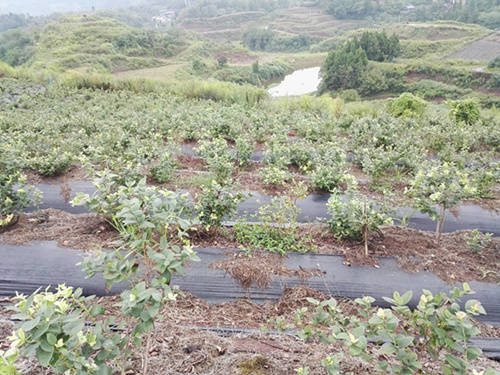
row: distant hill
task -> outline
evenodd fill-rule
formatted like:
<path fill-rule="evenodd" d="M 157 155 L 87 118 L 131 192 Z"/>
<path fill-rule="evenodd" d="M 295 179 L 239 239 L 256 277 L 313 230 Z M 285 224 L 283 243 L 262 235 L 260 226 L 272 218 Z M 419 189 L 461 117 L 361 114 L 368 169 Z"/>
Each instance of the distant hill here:
<path fill-rule="evenodd" d="M 57 70 L 75 69 L 94 70 L 102 72 L 111 72 L 159 66 L 165 63 L 161 59 L 173 56 L 183 47 L 184 43 L 178 34 L 168 33 L 161 33 L 151 30 L 143 30 L 131 27 L 114 19 L 100 17 L 90 14 L 63 16 L 59 21 L 47 25 L 41 32 L 35 54 L 28 64 L 35 69 L 50 68 Z"/>
<path fill-rule="evenodd" d="M 2 0 L 0 3 L 0 14 L 13 13 L 28 13 L 33 16 L 44 15 L 56 12 L 82 12 L 89 11 L 93 9 L 112 8 L 122 8 L 136 5 L 142 2 L 142 0 L 47 0 L 43 1 L 35 0 L 25 0 L 21 1 L 15 0 Z"/>

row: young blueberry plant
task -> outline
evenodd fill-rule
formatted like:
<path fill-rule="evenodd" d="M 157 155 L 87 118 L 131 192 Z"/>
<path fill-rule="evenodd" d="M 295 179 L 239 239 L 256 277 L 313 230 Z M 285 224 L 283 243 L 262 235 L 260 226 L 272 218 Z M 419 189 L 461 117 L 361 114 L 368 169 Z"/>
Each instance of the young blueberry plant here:
<path fill-rule="evenodd" d="M 193 224 L 187 217 L 186 197 L 170 191 L 163 190 L 145 185 L 143 179 L 130 193 L 121 197 L 118 202 L 120 210 L 112 217 L 121 237 L 120 246 L 116 251 L 103 251 L 96 257 L 86 258 L 82 263 L 84 271 L 91 277 L 101 272 L 109 289 L 116 283 L 125 282 L 132 286 L 121 294 L 121 307 L 123 316 L 129 319 L 132 329 L 130 333 L 133 343 L 138 347 L 142 347 L 142 339 L 145 334 L 145 347 L 143 357 L 143 375 L 148 373 L 148 359 L 151 342 L 151 336 L 155 320 L 164 318 L 159 314 L 167 302 L 175 299 L 180 292 L 177 287 L 170 286 L 173 273 L 183 274 L 185 265 L 188 260 L 199 261 L 187 238 L 187 232 Z"/>
<path fill-rule="evenodd" d="M 438 219 L 436 230 L 436 239 L 439 246 L 444 226 L 446 210 L 458 206 L 463 200 L 476 195 L 476 188 L 470 184 L 471 179 L 468 174 L 452 163 L 435 161 L 431 161 L 423 164 L 416 174 L 408 189 L 406 189 L 406 194 L 413 199 L 414 207 L 419 209 L 423 213 L 428 213 L 432 220 Z"/>
<path fill-rule="evenodd" d="M 336 237 L 340 240 L 348 238 L 364 241 L 365 253 L 368 257 L 368 243 L 372 233 L 380 231 L 380 227 L 385 224 L 392 224 L 392 220 L 389 214 L 389 210 L 383 206 L 377 207 L 375 202 L 359 192 L 357 189 L 357 184 L 355 180 L 352 176 L 346 176 L 347 189 L 343 198 L 339 189 L 335 189 L 327 203 L 327 210 L 331 217 L 328 221 L 329 228 L 335 233 Z"/>
<path fill-rule="evenodd" d="M 218 232 L 225 220 L 229 220 L 235 216 L 237 212 L 237 207 L 239 203 L 243 201 L 246 197 L 242 192 L 238 191 L 236 186 L 231 182 L 227 182 L 223 185 L 219 184 L 216 180 L 212 180 L 210 184 L 202 186 L 201 192 L 197 194 L 195 208 L 199 222 L 206 228 L 208 232 L 215 236 Z"/>
<path fill-rule="evenodd" d="M 3 149 L 0 152 L 0 228 L 10 225 L 15 222 L 22 210 L 28 206 L 32 201 L 38 206 L 41 199 L 41 192 L 28 184 L 25 176 L 20 171 L 23 167 L 19 158 L 15 153 L 11 151 L 8 145 L 0 144 Z"/>
<path fill-rule="evenodd" d="M 175 300 L 181 292 L 171 282 L 174 273 L 183 274 L 186 261 L 199 261 L 187 238 L 187 231 L 192 226 L 185 196 L 145 185 L 145 179 L 136 183 L 130 183 L 110 193 L 114 197 L 81 197 L 88 204 L 95 203 L 97 211 L 111 213 L 110 220 L 118 231 L 120 237 L 116 249 L 102 251 L 95 256 L 85 258 L 81 264 L 89 278 L 99 273 L 103 276 L 108 290 L 118 283 L 126 283 L 129 287 L 120 294 L 121 314 L 118 327 L 114 327 L 114 317 L 103 319 L 104 310 L 100 305 L 89 305 L 90 299 L 81 296 L 82 291 L 60 286 L 56 293 L 36 293 L 28 298 L 20 297 L 16 309 L 16 317 L 22 321 L 13 337 L 14 343 L 22 348 L 21 355 L 36 356 L 42 366 L 50 366 L 54 372 L 79 375 L 93 374 L 108 375 L 116 372 L 125 373 L 133 344 L 142 351 L 142 374 L 147 374 L 152 333 L 155 321 L 162 319 L 161 311 L 169 301 Z M 95 199 L 110 203 L 117 206 L 106 206 L 106 211 Z M 101 193 L 105 194 L 109 191 L 104 188 Z"/>
<path fill-rule="evenodd" d="M 42 367 L 50 366 L 55 373 L 82 375 L 92 374 L 107 375 L 118 372 L 124 373 L 127 363 L 127 359 L 130 355 L 129 339 L 125 332 L 125 322 L 116 325 L 113 317 L 106 318 L 102 317 L 104 310 L 100 305 L 92 305 L 92 297 L 83 297 L 81 289 L 74 290 L 64 285 L 59 285 L 55 292 L 44 291 L 35 293 L 28 297 L 21 295 L 15 296 L 16 305 L 12 309 L 15 313 L 12 318 L 21 320 L 11 337 L 11 348 L 5 353 L 0 361 L 0 370 L 5 369 L 13 371 L 14 361 L 18 356 L 35 357 Z M 6 372 L 6 374 L 16 374 L 16 372 Z"/>
<path fill-rule="evenodd" d="M 359 307 L 356 316 L 347 316 L 342 312 L 342 308 L 335 299 L 320 301 L 308 297 L 308 301 L 315 307 L 310 321 L 306 321 L 307 307 L 297 310 L 295 322 L 287 326 L 280 317 L 269 320 L 280 330 L 299 329 L 299 338 L 306 340 L 317 337 L 321 342 L 332 345 L 342 345 L 348 349 L 350 356 L 359 358 L 367 363 L 375 366 L 375 373 L 413 375 L 421 372 L 424 361 L 428 361 L 429 357 L 434 360 L 442 360 L 441 369 L 444 375 L 490 374 L 499 374 L 490 368 L 480 373 L 470 363 L 482 354 L 480 349 L 470 345 L 471 338 L 481 333 L 472 321 L 472 317 L 486 313 L 478 300 L 468 300 L 462 309 L 458 299 L 463 296 L 472 293 L 468 284 L 464 283 L 462 289 L 456 288 L 448 295 L 441 293 L 434 295 L 425 289 L 416 308 L 412 310 L 407 306 L 412 298 L 411 291 L 401 295 L 396 291 L 391 298 L 384 298 L 392 307 L 384 309 L 371 306 L 375 300 L 371 297 L 358 298 L 354 301 Z M 321 362 L 328 374 L 340 374 L 340 365 L 344 357 L 340 354 L 327 358 Z"/>

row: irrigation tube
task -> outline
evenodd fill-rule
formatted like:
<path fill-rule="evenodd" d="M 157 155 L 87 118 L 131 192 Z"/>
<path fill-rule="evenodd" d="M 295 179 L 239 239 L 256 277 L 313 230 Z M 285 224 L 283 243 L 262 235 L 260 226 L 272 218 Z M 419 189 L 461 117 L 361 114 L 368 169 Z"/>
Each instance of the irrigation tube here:
<path fill-rule="evenodd" d="M 476 205 L 463 205 L 458 208 L 458 218 L 454 217 L 448 210 L 443 232 L 447 233 L 459 230 L 468 230 L 477 229 L 484 233 L 492 233 L 496 237 L 500 236 L 500 214 L 487 211 Z M 74 214 L 88 213 L 83 207 L 79 206 L 74 207 L 61 196 L 61 184 L 37 184 L 36 187 L 42 191 L 43 197 L 40 209 L 57 209 Z M 326 194 L 313 194 L 298 202 L 300 213 L 297 219 L 300 223 L 314 222 L 321 218 L 329 219 L 326 204 L 330 196 Z M 262 204 L 270 203 L 273 197 L 263 195 L 257 192 L 251 192 L 252 196 L 238 205 L 238 217 L 244 216 L 246 212 L 255 213 Z M 436 227 L 436 222 L 431 220 L 428 215 L 417 212 L 409 219 L 408 227 L 424 231 L 434 231 Z M 70 200 L 74 198 L 77 192 L 92 194 L 97 190 L 90 181 L 73 181 L 68 184 L 71 190 Z M 400 208 L 397 213 L 401 217 L 411 214 L 412 210 L 408 208 Z M 34 211 L 36 207 L 30 206 L 27 211 Z"/>
<path fill-rule="evenodd" d="M 394 258 L 379 258 L 380 268 L 343 265 L 343 256 L 314 254 L 288 254 L 284 261 L 287 267 L 297 270 L 301 268 L 319 268 L 324 271 L 322 276 L 317 276 L 304 280 L 294 277 L 273 276 L 269 286 L 263 289 L 252 286 L 248 289 L 243 288 L 239 282 L 223 271 L 211 269 L 209 265 L 215 261 L 227 258 L 227 249 L 195 248 L 201 262 L 190 262 L 185 276 L 173 276 L 172 284 L 210 303 L 228 302 L 238 298 L 249 298 L 252 302 L 261 304 L 267 300 L 278 300 L 286 287 L 306 286 L 323 292 L 334 297 L 354 299 L 365 296 L 371 296 L 376 299 L 375 305 L 382 307 L 390 306 L 381 297 L 390 296 L 396 291 L 403 293 L 411 290 L 414 296 L 408 305 L 413 308 L 417 305 L 423 289 L 427 289 L 434 293 L 450 291 L 453 287 L 426 270 L 417 274 L 409 274 L 398 268 Z M 82 270 L 76 263 L 82 260 L 82 252 L 60 248 L 53 242 L 34 242 L 31 246 L 0 245 L 0 298 L 13 296 L 16 292 L 29 294 L 39 289 L 64 283 L 69 286 L 81 287 L 85 295 L 95 295 L 102 296 L 120 293 L 127 286 L 123 284 L 114 287 L 110 292 L 106 291 L 103 279 L 99 276 L 87 280 Z M 462 303 L 472 298 L 480 300 L 489 315 L 477 317 L 479 321 L 500 327 L 500 286 L 472 281 L 470 285 L 476 294 L 462 297 Z"/>

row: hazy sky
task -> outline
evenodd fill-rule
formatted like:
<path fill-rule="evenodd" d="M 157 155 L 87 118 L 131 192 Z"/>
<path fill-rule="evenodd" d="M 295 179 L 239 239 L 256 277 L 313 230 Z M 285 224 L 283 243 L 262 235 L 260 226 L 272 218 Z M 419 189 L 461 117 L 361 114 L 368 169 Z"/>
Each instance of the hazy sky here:
<path fill-rule="evenodd" d="M 125 7 L 137 4 L 141 2 L 141 0 L 46 0 L 42 1 L 38 0 L 0 0 L 0 14 L 9 13 L 28 13 L 31 15 L 38 15 L 49 14 L 55 12 L 82 11 L 90 11 L 93 5 L 96 9 L 107 8 L 112 8 Z"/>

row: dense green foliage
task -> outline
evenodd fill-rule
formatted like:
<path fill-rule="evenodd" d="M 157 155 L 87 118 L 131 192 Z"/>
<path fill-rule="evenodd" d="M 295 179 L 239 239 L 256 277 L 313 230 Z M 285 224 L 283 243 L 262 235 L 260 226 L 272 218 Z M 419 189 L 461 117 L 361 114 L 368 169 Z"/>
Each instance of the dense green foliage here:
<path fill-rule="evenodd" d="M 318 40 L 306 34 L 302 34 L 294 36 L 288 36 L 263 28 L 255 28 L 245 32 L 243 35 L 243 43 L 251 50 L 263 51 L 286 52 L 299 52 L 308 50 L 313 43 Z"/>
<path fill-rule="evenodd" d="M 388 37 L 385 31 L 379 32 L 375 32 L 365 31 L 360 37 L 359 39 L 355 38 L 354 42 L 357 46 L 362 48 L 366 53 L 368 60 L 379 61 L 377 62 L 390 61 L 399 56 L 400 54 L 399 38 L 394 34 L 390 37 Z"/>
<path fill-rule="evenodd" d="M 0 33 L 11 29 L 15 29 L 23 27 L 28 25 L 28 21 L 27 18 L 28 17 L 23 14 L 15 14 L 12 13 L 8 14 L 0 14 Z"/>
<path fill-rule="evenodd" d="M 334 15 L 337 19 L 362 19 L 371 18 L 385 22 L 398 20 L 415 21 L 452 20 L 463 22 L 480 24 L 491 29 L 500 26 L 500 3 L 496 0 L 468 0 L 463 6 L 461 1 L 455 1 L 453 5 L 446 1 L 418 0 L 414 1 L 410 0 L 383 1 L 363 0 L 318 0 L 317 3 L 319 3 L 327 13 Z"/>
<path fill-rule="evenodd" d="M 234 82 L 240 84 L 247 83 L 258 86 L 271 79 L 284 76 L 285 74 L 290 68 L 288 64 L 282 61 L 275 61 L 277 62 L 263 64 L 261 65 L 257 62 L 252 66 L 240 66 L 230 67 L 218 70 L 211 76 L 214 78 L 221 81 Z"/>
<path fill-rule="evenodd" d="M 410 309 L 408 305 L 413 295 L 412 291 L 402 294 L 396 291 L 391 298 L 383 297 L 390 307 L 385 309 L 372 306 L 376 299 L 368 296 L 355 299 L 355 303 L 358 307 L 351 316 L 345 315 L 342 306 L 334 299 L 319 301 L 313 298 L 307 298 L 313 308 L 312 319 L 307 314 L 308 306 L 297 310 L 294 324 L 286 324 L 281 317 L 272 320 L 280 330 L 299 328 L 299 335 L 304 341 L 316 337 L 323 343 L 330 345 L 336 354 L 325 358 L 321 363 L 328 375 L 342 374 L 340 366 L 345 357 L 339 346 L 344 346 L 351 356 L 359 358 L 360 362 L 372 363 L 378 369 L 370 373 L 409 375 L 419 373 L 429 359 L 443 358 L 444 364 L 440 369 L 444 375 L 460 375 L 473 374 L 494 375 L 498 373 L 495 369 L 476 370 L 470 362 L 480 356 L 483 351 L 472 344 L 471 339 L 480 334 L 480 330 L 472 323 L 475 316 L 487 314 L 478 300 L 469 300 L 464 305 L 460 303 L 460 298 L 473 292 L 468 284 L 464 282 L 463 290 L 455 287 L 449 294 L 439 293 L 435 295 L 428 290 L 424 290 L 415 309 Z M 298 374 L 308 374 L 308 367 L 298 369 Z M 372 348 L 369 340 L 377 341 L 378 348 Z"/>
<path fill-rule="evenodd" d="M 21 30 L 10 30 L 1 34 L 0 35 L 0 59 L 12 66 L 19 66 L 29 61 L 35 53 L 35 45 L 38 38 L 38 34 L 28 33 Z"/>
<path fill-rule="evenodd" d="M 359 164 L 366 175 L 375 180 L 389 176 L 414 175 L 427 155 L 437 155 L 442 161 L 453 162 L 469 171 L 472 183 L 484 197 L 497 179 L 497 166 L 485 163 L 483 158 L 498 154 L 500 147 L 500 131 L 498 115 L 482 113 L 473 126 L 460 126 L 460 118 L 444 112 L 414 117 L 406 115 L 397 118 L 383 112 L 357 112 L 358 118 L 347 113 L 336 99 L 305 97 L 292 100 L 250 100 L 251 91 L 234 91 L 236 86 L 228 86 L 225 100 L 218 102 L 199 99 L 219 99 L 211 89 L 203 93 L 203 87 L 175 96 L 157 86 L 144 86 L 142 92 L 131 85 L 111 86 L 115 91 L 94 90 L 92 84 L 102 87 L 100 81 L 89 80 L 78 91 L 72 83 L 69 89 L 60 82 L 43 91 L 15 80 L 1 79 L 3 97 L 10 99 L 4 103 L 0 123 L 2 142 L 16 154 L 22 156 L 18 169 L 34 169 L 43 174 L 61 173 L 72 164 L 84 162 L 99 170 L 110 170 L 135 179 L 154 173 L 153 177 L 162 178 L 154 167 L 164 166 L 167 180 L 177 162 L 179 145 L 184 141 L 199 141 L 200 146 L 207 142 L 206 152 L 202 152 L 206 168 L 224 181 L 241 163 L 245 163 L 254 146 L 260 143 L 264 149 L 264 165 L 261 171 L 264 182 L 279 185 L 297 173 L 310 176 L 312 185 L 328 190 L 338 185 L 346 163 L 345 152 L 351 152 L 351 162 Z M 236 144 L 237 152 L 228 150 L 231 146 L 225 141 L 215 148 L 214 140 L 220 138 Z M 304 138 L 298 142 L 289 143 L 286 136 L 292 132 Z M 475 168 L 472 159 L 484 168 Z M 218 150 L 215 156 L 209 152 Z"/>
<path fill-rule="evenodd" d="M 497 56 L 497 57 L 489 62 L 488 67 L 489 68 L 493 69 L 494 68 L 500 68 L 500 56 Z"/>
<path fill-rule="evenodd" d="M 422 116 L 425 110 L 427 103 L 423 100 L 415 96 L 410 93 L 404 93 L 394 100 L 389 102 L 388 107 L 388 112 L 397 117 L 418 117 Z"/>
<path fill-rule="evenodd" d="M 359 87 L 362 81 L 363 74 L 366 70 L 368 63 L 366 52 L 353 41 L 350 41 L 337 51 L 330 52 L 322 69 L 322 74 L 323 78 L 319 92 L 323 93 L 329 90 L 337 90 L 354 89 Z"/>
<path fill-rule="evenodd" d="M 368 59 L 380 62 L 393 60 L 400 52 L 399 39 L 394 35 L 389 38 L 385 32 L 374 32 L 364 31 L 359 38 L 355 37 L 347 42 L 338 49 L 330 52 L 322 68 L 323 79 L 319 90 L 320 94 L 329 91 L 335 91 L 351 89 L 357 89 L 365 95 L 387 90 L 398 91 L 402 89 L 403 84 L 404 78 L 399 69 L 393 69 L 384 65 L 374 65 L 368 66 Z"/>

